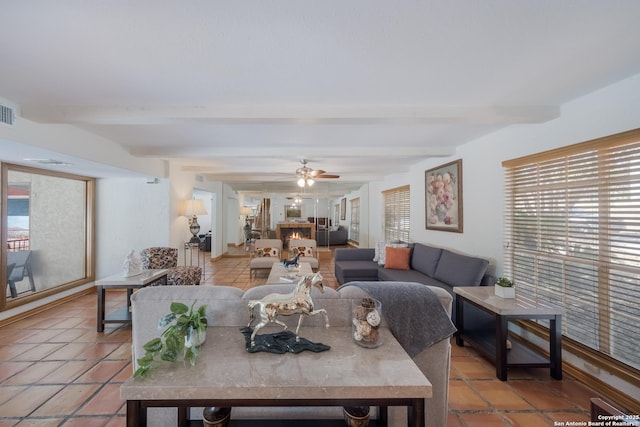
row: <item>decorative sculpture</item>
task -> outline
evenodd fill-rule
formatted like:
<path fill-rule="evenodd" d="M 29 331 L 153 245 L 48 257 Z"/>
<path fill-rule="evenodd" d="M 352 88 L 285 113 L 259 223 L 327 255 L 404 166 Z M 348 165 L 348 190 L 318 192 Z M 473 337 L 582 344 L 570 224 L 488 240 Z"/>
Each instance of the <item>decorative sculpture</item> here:
<path fill-rule="evenodd" d="M 260 300 L 251 300 L 248 304 L 250 316 L 249 322 L 247 326 L 250 327 L 255 317 L 255 308 L 257 308 L 260 318 L 260 322 L 255 327 L 251 335 L 251 347 L 255 347 L 255 337 L 258 331 L 269 323 L 275 323 L 281 325 L 286 330 L 288 325 L 277 319 L 278 315 L 283 315 L 287 316 L 296 314 L 300 314 L 298 323 L 295 334 L 297 343 L 300 340 L 299 331 L 304 316 L 309 315 L 313 316 L 320 313 L 324 314 L 327 329 L 329 325 L 328 315 L 325 309 L 321 309 L 315 310 L 313 302 L 311 298 L 311 288 L 314 286 L 324 293 L 321 274 L 319 272 L 305 275 L 300 280 L 292 292 L 287 294 L 279 294 L 275 293 L 267 295 Z"/>
<path fill-rule="evenodd" d="M 285 268 L 298 267 L 299 263 L 298 261 L 300 256 L 299 254 L 290 260 L 286 260 L 282 263 Z"/>
<path fill-rule="evenodd" d="M 137 257 L 134 250 L 131 250 L 125 258 L 123 265 L 123 277 L 130 277 L 135 276 L 142 273 L 141 265 L 141 261 L 139 257 Z"/>

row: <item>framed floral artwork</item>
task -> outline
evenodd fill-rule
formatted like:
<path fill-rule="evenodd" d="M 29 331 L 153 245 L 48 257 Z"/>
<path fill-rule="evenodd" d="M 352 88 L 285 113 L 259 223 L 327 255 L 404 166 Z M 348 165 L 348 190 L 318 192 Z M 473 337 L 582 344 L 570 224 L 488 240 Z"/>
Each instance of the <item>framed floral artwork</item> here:
<path fill-rule="evenodd" d="M 463 227 L 462 180 L 462 160 L 460 159 L 425 171 L 425 187 L 426 229 L 454 232 L 463 233 Z"/>

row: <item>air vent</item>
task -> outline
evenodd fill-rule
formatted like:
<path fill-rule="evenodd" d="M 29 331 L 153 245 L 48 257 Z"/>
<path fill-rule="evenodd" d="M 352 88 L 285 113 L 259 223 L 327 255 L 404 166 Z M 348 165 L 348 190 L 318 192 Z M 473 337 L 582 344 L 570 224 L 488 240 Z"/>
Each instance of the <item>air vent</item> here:
<path fill-rule="evenodd" d="M 24 160 L 26 161 L 33 162 L 44 165 L 55 165 L 66 166 L 70 166 L 73 164 L 71 163 L 53 159 L 35 158 L 25 158 Z"/>
<path fill-rule="evenodd" d="M 0 123 L 4 123 L 9 125 L 13 125 L 14 117 L 13 109 L 10 108 L 6 106 L 0 104 Z"/>

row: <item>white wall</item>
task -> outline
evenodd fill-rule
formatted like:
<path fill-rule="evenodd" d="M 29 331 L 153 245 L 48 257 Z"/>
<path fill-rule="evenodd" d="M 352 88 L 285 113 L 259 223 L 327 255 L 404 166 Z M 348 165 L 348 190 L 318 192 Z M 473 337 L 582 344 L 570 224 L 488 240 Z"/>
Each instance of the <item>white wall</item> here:
<path fill-rule="evenodd" d="M 455 156 L 426 160 L 411 167 L 410 172 L 386 177 L 383 182 L 372 182 L 369 202 L 370 232 L 374 241 L 380 239 L 382 227 L 382 204 L 381 191 L 407 184 L 411 185 L 411 240 L 448 248 L 485 257 L 495 262 L 498 275 L 502 272 L 503 222 L 503 176 L 502 161 L 605 136 L 640 127 L 640 74 L 563 105 L 560 117 L 543 124 L 515 125 L 473 141 L 459 148 Z M 464 233 L 457 233 L 425 230 L 424 184 L 424 170 L 459 159 L 463 159 L 463 199 Z"/>
<path fill-rule="evenodd" d="M 169 242 L 169 179 L 160 179 L 157 184 L 147 184 L 144 178 L 111 178 L 97 180 L 96 187 L 96 278 L 99 279 L 122 271 L 122 264 L 127 253 L 132 249 L 138 252 L 146 247 L 157 246 L 167 246 Z"/>

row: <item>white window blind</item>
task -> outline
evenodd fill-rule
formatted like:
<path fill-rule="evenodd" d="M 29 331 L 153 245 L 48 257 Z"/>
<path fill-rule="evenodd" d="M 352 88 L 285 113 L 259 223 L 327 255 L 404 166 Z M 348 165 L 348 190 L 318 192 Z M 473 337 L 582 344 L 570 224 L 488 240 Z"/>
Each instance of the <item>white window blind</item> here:
<path fill-rule="evenodd" d="M 637 347 L 636 331 L 640 328 L 640 192 L 640 129 L 527 157 L 504 162 L 505 172 L 505 275 L 515 279 L 518 291 L 538 299 L 562 305 L 566 311 L 563 321 L 563 335 L 635 369 L 640 369 L 640 354 Z"/>
<path fill-rule="evenodd" d="M 410 186 L 403 186 L 383 192 L 384 214 L 384 236 L 386 241 L 391 242 L 396 241 L 409 242 L 410 234 Z"/>
<path fill-rule="evenodd" d="M 350 200 L 351 212 L 350 218 L 351 218 L 349 234 L 349 239 L 357 243 L 359 242 L 360 213 L 360 201 L 359 197 L 354 199 Z"/>

